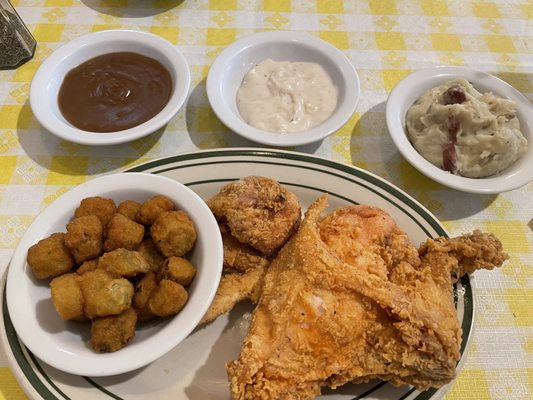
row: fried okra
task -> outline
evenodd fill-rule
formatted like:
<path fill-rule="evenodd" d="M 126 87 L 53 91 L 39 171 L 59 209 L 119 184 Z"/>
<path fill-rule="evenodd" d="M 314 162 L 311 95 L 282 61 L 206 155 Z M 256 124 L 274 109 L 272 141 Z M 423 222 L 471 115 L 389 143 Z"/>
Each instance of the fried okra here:
<path fill-rule="evenodd" d="M 56 233 L 40 241 L 28 249 L 27 261 L 36 278 L 53 278 L 50 282 L 51 300 L 59 316 L 66 321 L 91 321 L 91 345 L 95 352 L 114 352 L 124 347 L 134 338 L 137 321 L 145 321 L 158 317 L 169 317 L 179 312 L 188 300 L 188 293 L 184 286 L 189 285 L 196 274 L 196 268 L 182 256 L 191 250 L 197 239 L 196 230 L 189 216 L 184 211 L 176 211 L 171 200 L 164 196 L 156 195 L 142 203 L 132 200 L 123 201 L 117 207 L 112 199 L 96 196 L 83 199 L 75 211 L 73 219 L 67 224 L 66 233 Z"/>
<path fill-rule="evenodd" d="M 115 278 L 112 274 L 102 269 L 98 268 L 79 276 L 78 280 L 84 300 L 84 314 L 89 318 L 101 317 L 120 314 L 131 306 L 133 295 L 133 286 L 127 279 L 121 278 Z"/>
<path fill-rule="evenodd" d="M 80 275 L 85 273 L 89 271 L 95 270 L 98 266 L 98 260 L 97 258 L 85 261 L 80 265 L 76 271 L 76 273 Z"/>
<path fill-rule="evenodd" d="M 133 221 L 122 214 L 116 213 L 111 219 L 108 224 L 106 232 L 106 238 L 104 242 L 104 250 L 107 252 L 120 248 L 132 250 L 139 246 L 143 239 L 144 235 L 144 226 Z"/>
<path fill-rule="evenodd" d="M 137 321 L 137 314 L 132 308 L 128 308 L 127 310 L 118 315 L 99 318 L 92 320 L 91 327 L 91 345 L 94 350 L 99 353 L 106 352 L 113 352 L 119 350 L 127 345 L 135 337 L 135 329 Z"/>
<path fill-rule="evenodd" d="M 99 256 L 103 250 L 103 227 L 98 217 L 94 215 L 87 215 L 76 218 L 69 223 L 66 228 L 67 232 L 65 236 L 65 243 L 77 262 L 79 264 L 85 261 Z"/>
<path fill-rule="evenodd" d="M 75 218 L 88 215 L 93 215 L 97 216 L 100 220 L 104 228 L 116 212 L 116 206 L 113 200 L 108 198 L 104 198 L 99 196 L 95 196 L 93 197 L 89 197 L 81 200 L 79 207 L 75 211 Z"/>
<path fill-rule="evenodd" d="M 65 244 L 65 233 L 55 233 L 46 238 L 41 240 L 37 243 L 33 245 L 28 249 L 27 260 L 34 276 L 38 279 L 43 279 L 51 277 L 55 277 L 68 272 L 74 267 L 75 261 L 69 250 Z"/>
<path fill-rule="evenodd" d="M 121 214 L 132 220 L 135 220 L 135 217 L 140 207 L 141 207 L 141 203 L 138 202 L 134 200 L 125 200 L 120 203 L 117 208 L 117 213 Z"/>
<path fill-rule="evenodd" d="M 146 273 L 150 271 L 150 265 L 146 260 L 139 252 L 122 248 L 120 248 L 115 250 L 105 253 L 100 257 L 98 264 L 98 268 L 106 271 L 114 275 L 130 278 L 142 273 Z"/>
<path fill-rule="evenodd" d="M 140 223 L 146 225 L 151 225 L 162 213 L 174 210 L 174 205 L 170 199 L 163 195 L 156 195 L 147 200 L 143 202 L 136 215 L 135 220 Z"/>
<path fill-rule="evenodd" d="M 163 279 L 152 293 L 148 302 L 149 311 L 160 317 L 167 317 L 178 313 L 184 306 L 188 299 L 188 294 L 185 288 L 181 285 L 173 281 L 167 279 Z"/>
<path fill-rule="evenodd" d="M 155 273 L 148 273 L 136 283 L 134 288 L 133 307 L 137 311 L 138 315 L 139 321 L 145 321 L 154 318 L 155 316 L 149 309 L 148 302 L 154 290 L 158 287 L 158 284 Z"/>
<path fill-rule="evenodd" d="M 154 243 L 152 239 L 148 238 L 143 240 L 137 249 L 138 252 L 146 259 L 150 266 L 152 272 L 158 272 L 166 259 L 157 248 Z"/>
<path fill-rule="evenodd" d="M 85 319 L 84 312 L 84 298 L 80 287 L 78 283 L 79 275 L 75 273 L 68 273 L 55 278 L 50 282 L 51 298 L 55 309 L 63 320 L 70 320 L 81 321 Z"/>
<path fill-rule="evenodd" d="M 194 278 L 196 274 L 196 269 L 192 263 L 186 259 L 181 257 L 173 257 L 168 258 L 163 265 L 163 267 L 161 270 L 161 278 L 168 279 L 178 283 L 183 286 L 187 286 L 191 283 Z"/>
<path fill-rule="evenodd" d="M 165 213 L 159 216 L 155 221 L 150 228 L 150 232 L 153 240 L 156 246 L 162 254 L 166 257 L 176 256 L 181 257 L 191 250 L 196 241 L 197 235 L 193 223 L 184 211 L 179 210 Z"/>

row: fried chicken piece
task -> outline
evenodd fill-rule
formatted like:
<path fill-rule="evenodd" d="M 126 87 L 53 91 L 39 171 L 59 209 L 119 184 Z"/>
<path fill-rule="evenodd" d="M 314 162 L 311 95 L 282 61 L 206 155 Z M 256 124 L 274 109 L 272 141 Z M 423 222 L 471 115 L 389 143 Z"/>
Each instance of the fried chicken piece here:
<path fill-rule="evenodd" d="M 266 256 L 270 256 L 279 250 L 296 229 L 300 220 L 301 209 L 296 196 L 274 180 L 268 178 L 256 176 L 249 176 L 227 184 L 213 197 L 206 202 L 219 222 L 227 224 L 232 236 L 242 243 L 247 244 L 258 250 Z"/>
<path fill-rule="evenodd" d="M 505 252 L 504 254 L 501 242 L 492 234 L 485 234 L 478 230 L 475 230 L 470 234 L 451 239 L 441 238 L 427 240 L 419 249 L 420 256 L 428 263 L 436 266 L 441 265 L 445 262 L 450 262 L 453 264 L 448 267 L 452 274 L 453 282 L 459 280 L 463 275 L 472 273 L 478 269 L 486 269 L 490 270 L 502 264 L 509 257 Z"/>
<path fill-rule="evenodd" d="M 231 310 L 237 303 L 248 299 L 255 303 L 257 303 L 261 290 L 263 279 L 266 269 L 260 266 L 251 270 L 244 274 L 238 273 L 228 273 L 223 275 L 214 298 L 208 310 L 202 319 L 200 323 L 206 323 L 211 321 Z"/>
<path fill-rule="evenodd" d="M 248 245 L 239 242 L 234 238 L 221 225 L 224 253 L 223 274 L 216 294 L 208 310 L 200 323 L 206 323 L 229 311 L 238 303 L 245 300 L 250 300 L 256 304 L 259 297 L 263 277 L 270 262 L 267 258 L 261 256 L 259 252 Z"/>
<path fill-rule="evenodd" d="M 220 192 L 207 202 L 219 222 L 219 226 L 222 234 L 224 250 L 224 272 L 214 299 L 201 322 L 208 322 L 229 311 L 238 303 L 248 299 L 255 303 L 259 298 L 263 277 L 272 257 L 283 246 L 296 230 L 300 220 L 301 209 L 296 196 L 273 179 L 255 176 L 250 176 L 225 185 Z"/>
<path fill-rule="evenodd" d="M 393 265 L 403 260 L 413 264 L 419 264 L 417 250 L 411 245 L 407 236 L 397 228 L 396 223 L 391 216 L 376 207 L 364 205 L 340 208 L 329 214 L 318 223 L 320 237 L 327 247 L 346 263 L 353 264 L 360 255 L 368 252 L 370 246 L 379 245 L 377 255 L 384 259 L 387 266 Z M 387 268 L 371 271 L 385 278 L 389 272 Z M 377 263 L 370 267 L 377 267 L 381 265 Z"/>
<path fill-rule="evenodd" d="M 224 257 L 223 264 L 225 271 L 229 270 L 233 272 L 238 272 L 243 273 L 258 268 L 264 268 L 268 266 L 270 262 L 267 258 L 263 257 L 259 252 L 247 244 L 241 243 L 228 232 L 222 230 L 223 248 L 223 253 Z"/>
<path fill-rule="evenodd" d="M 420 389 L 442 386 L 455 377 L 455 366 L 460 357 L 461 331 L 452 299 L 452 268 L 469 255 L 473 269 L 499 266 L 506 256 L 490 235 L 482 234 L 460 239 L 439 239 L 427 242 L 421 249 L 421 258 L 406 236 L 382 210 L 366 206 L 352 206 L 336 212 L 319 223 L 319 215 L 325 209 L 327 201 L 324 195 L 310 206 L 300 229 L 275 258 L 265 275 L 259 302 L 253 313 L 250 327 L 238 359 L 227 364 L 232 399 L 300 399 L 311 399 L 320 394 L 322 386 L 334 388 L 348 382 L 364 382 L 377 378 L 389 381 L 396 385 L 411 384 Z M 492 243 L 491 250 L 477 244 Z M 485 248 L 474 253 L 471 248 Z"/>

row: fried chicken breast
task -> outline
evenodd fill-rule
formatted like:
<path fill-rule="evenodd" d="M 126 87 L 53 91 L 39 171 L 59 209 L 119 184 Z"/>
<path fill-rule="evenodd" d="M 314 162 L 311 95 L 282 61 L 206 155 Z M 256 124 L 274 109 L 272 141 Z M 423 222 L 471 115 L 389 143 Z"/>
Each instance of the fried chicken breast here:
<path fill-rule="evenodd" d="M 452 281 L 460 274 L 479 268 L 498 267 L 507 257 L 496 238 L 480 232 L 454 239 L 428 240 L 419 251 L 410 243 L 407 236 L 383 210 L 367 206 L 352 206 L 340 209 L 320 221 L 320 215 L 328 203 L 324 195 L 310 206 L 299 230 L 277 255 L 266 272 L 259 302 L 252 315 L 252 320 L 239 357 L 227 365 L 232 400 L 311 399 L 320 394 L 322 386 L 334 388 L 348 382 L 361 383 L 377 378 L 399 385 L 411 384 L 420 389 L 442 386 L 454 378 L 456 364 L 460 357 L 461 329 L 457 319 L 452 296 Z"/>

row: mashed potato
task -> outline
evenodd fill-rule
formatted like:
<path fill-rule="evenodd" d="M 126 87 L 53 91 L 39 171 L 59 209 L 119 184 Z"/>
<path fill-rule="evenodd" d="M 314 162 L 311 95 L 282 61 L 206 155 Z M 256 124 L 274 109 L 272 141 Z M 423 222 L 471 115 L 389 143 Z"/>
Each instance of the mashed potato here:
<path fill-rule="evenodd" d="M 458 175 L 474 178 L 486 177 L 504 170 L 525 154 L 528 144 L 520 129 L 520 125 L 516 113 L 516 105 L 512 100 L 499 98 L 490 93 L 481 94 L 465 79 L 458 79 L 447 82 L 424 93 L 409 109 L 406 116 L 406 126 L 409 139 L 419 153 L 434 165 Z"/>

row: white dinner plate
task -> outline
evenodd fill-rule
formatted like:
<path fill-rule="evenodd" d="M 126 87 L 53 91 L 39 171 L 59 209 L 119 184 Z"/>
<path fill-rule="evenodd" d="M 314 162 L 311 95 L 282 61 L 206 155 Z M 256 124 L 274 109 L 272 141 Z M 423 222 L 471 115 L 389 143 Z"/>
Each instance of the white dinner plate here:
<path fill-rule="evenodd" d="M 91 378 L 67 374 L 45 364 L 25 348 L 14 330 L 6 307 L 5 294 L 1 294 L 0 341 L 4 347 L 11 367 L 19 382 L 31 399 L 59 400 L 140 399 L 175 399 L 228 400 L 229 396 L 225 363 L 237 357 L 244 334 L 241 321 L 251 309 L 250 304 L 243 304 L 206 326 L 200 326 L 184 341 L 164 356 L 146 367 L 125 374 L 101 378 Z M 204 198 L 214 195 L 223 184 L 247 175 L 262 175 L 278 180 L 297 195 L 304 209 L 323 192 L 329 193 L 329 211 L 340 206 L 359 203 L 377 206 L 387 211 L 408 234 L 412 242 L 417 245 L 429 237 L 447 236 L 445 229 L 431 213 L 401 190 L 373 174 L 351 166 L 304 154 L 284 151 L 249 149 L 227 149 L 188 153 L 154 161 L 135 167 L 130 170 L 164 175 L 187 185 Z M 334 391 L 326 391 L 319 399 L 326 400 L 413 399 L 424 400 L 441 398 L 448 387 L 420 392 L 408 386 L 398 387 L 379 381 L 359 385 L 346 385 Z M 461 354 L 465 354 L 473 322 L 474 304 L 469 277 L 464 277 L 454 288 L 457 312 L 463 331 Z"/>

